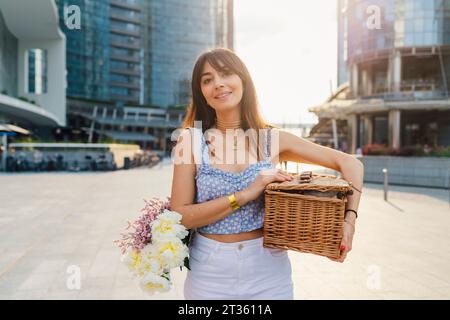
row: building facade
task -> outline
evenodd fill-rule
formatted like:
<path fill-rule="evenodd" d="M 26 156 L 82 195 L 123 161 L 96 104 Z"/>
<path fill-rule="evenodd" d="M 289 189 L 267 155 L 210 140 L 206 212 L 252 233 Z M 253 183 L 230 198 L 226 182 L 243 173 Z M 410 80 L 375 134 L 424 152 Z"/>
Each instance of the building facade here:
<path fill-rule="evenodd" d="M 366 145 L 383 144 L 394 149 L 413 145 L 446 146 L 450 145 L 450 108 L 449 93 L 450 71 L 450 1 L 442 0 L 389 0 L 365 1 L 348 0 L 339 2 L 338 11 L 339 30 L 338 41 L 338 77 L 342 85 L 339 89 L 339 95 L 335 95 L 322 105 L 311 108 L 319 117 L 345 120 L 348 127 L 348 139 L 351 153 Z"/>
<path fill-rule="evenodd" d="M 0 0 L 0 124 L 10 124 L 28 129 L 34 134 L 43 138 L 52 136 L 52 132 L 57 126 L 66 126 L 66 117 L 65 44 L 66 38 L 59 28 L 57 8 L 53 0 L 28 1 L 24 0 Z"/>

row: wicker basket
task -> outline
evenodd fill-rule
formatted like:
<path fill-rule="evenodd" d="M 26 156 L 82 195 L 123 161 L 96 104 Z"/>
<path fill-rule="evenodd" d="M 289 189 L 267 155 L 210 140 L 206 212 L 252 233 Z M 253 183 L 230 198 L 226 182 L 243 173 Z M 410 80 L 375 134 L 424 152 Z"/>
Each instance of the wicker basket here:
<path fill-rule="evenodd" d="M 331 175 L 313 174 L 309 172 L 310 179 L 306 181 L 301 180 L 305 174 L 295 175 L 293 180 L 280 183 L 272 183 L 266 186 L 265 193 L 264 247 L 287 249 L 334 258 L 339 258 L 345 207 L 347 194 L 352 194 L 351 184 L 344 180 Z"/>

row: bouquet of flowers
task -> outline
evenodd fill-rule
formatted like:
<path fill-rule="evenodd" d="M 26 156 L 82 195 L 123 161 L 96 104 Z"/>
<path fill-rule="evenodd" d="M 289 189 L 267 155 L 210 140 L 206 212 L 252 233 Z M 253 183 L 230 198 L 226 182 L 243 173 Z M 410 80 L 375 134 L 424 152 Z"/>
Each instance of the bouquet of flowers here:
<path fill-rule="evenodd" d="M 171 286 L 170 269 L 184 266 L 189 269 L 188 246 L 191 233 L 181 223 L 181 215 L 170 210 L 170 199 L 164 200 L 153 198 L 149 201 L 144 200 L 146 206 L 141 210 L 143 213 L 136 221 L 129 222 L 125 232 L 121 233 L 122 239 L 115 241 L 118 245 L 122 252 L 122 260 L 127 266 L 134 276 L 139 282 L 141 289 L 150 294 L 157 292 L 165 292 L 170 290 Z"/>

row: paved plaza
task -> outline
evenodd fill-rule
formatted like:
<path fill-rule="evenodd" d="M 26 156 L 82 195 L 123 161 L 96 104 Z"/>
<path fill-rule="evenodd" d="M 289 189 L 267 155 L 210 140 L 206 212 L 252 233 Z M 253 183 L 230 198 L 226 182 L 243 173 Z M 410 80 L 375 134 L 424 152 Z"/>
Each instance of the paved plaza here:
<path fill-rule="evenodd" d="M 183 299 L 183 283 L 186 273 L 177 269 L 172 273 L 174 286 L 170 292 L 149 297 L 141 292 L 126 268 L 120 261 L 120 251 L 113 242 L 126 225 L 126 221 L 137 217 L 144 204 L 143 200 L 153 196 L 162 197 L 170 195 L 171 188 L 172 166 L 168 160 L 159 166 L 149 169 L 137 169 L 113 172 L 0 174 L 0 299 Z M 295 299 L 450 299 L 450 213 L 448 190 L 438 189 L 403 187 L 390 187 L 388 203 L 383 200 L 383 192 L 380 185 L 366 184 L 362 196 L 352 252 L 343 264 L 336 263 L 322 257 L 294 252 L 288 252 L 292 263 L 295 292 Z M 71 280 L 78 271 L 81 277 L 80 288 L 74 287 Z"/>

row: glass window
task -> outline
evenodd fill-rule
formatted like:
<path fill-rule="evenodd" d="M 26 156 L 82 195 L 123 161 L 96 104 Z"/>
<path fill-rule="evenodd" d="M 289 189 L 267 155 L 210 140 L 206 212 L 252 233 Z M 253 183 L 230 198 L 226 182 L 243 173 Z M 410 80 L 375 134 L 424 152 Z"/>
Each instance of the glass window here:
<path fill-rule="evenodd" d="M 445 10 L 450 10 L 450 0 L 444 0 L 444 4 L 443 6 Z"/>
<path fill-rule="evenodd" d="M 414 30 L 414 20 L 410 19 L 406 20 L 405 21 L 405 32 L 413 32 Z"/>
<path fill-rule="evenodd" d="M 424 36 L 424 44 L 427 45 L 431 45 L 435 43 L 434 39 L 435 39 L 434 35 L 436 34 L 430 33 L 425 33 Z"/>
<path fill-rule="evenodd" d="M 425 19 L 424 22 L 424 31 L 427 32 L 432 32 L 433 30 L 433 20 L 431 19 Z"/>
<path fill-rule="evenodd" d="M 424 39 L 424 34 L 422 33 L 415 33 L 414 36 L 414 45 L 419 45 L 417 46 L 424 45 L 425 40 Z"/>
<path fill-rule="evenodd" d="M 407 12 L 411 12 L 413 11 L 413 7 L 414 5 L 413 1 L 405 1 L 404 4 L 406 13 Z"/>
<path fill-rule="evenodd" d="M 417 32 L 424 32 L 424 20 L 422 19 L 418 19 L 414 21 L 414 31 Z"/>
<path fill-rule="evenodd" d="M 413 46 L 415 44 L 414 41 L 413 33 L 407 33 L 404 35 L 404 39 L 403 44 L 405 46 Z M 396 41 L 397 43 L 397 38 Z"/>
<path fill-rule="evenodd" d="M 28 59 L 28 92 L 36 94 L 43 94 L 47 92 L 47 50 L 37 49 L 30 49 L 27 51 Z"/>

